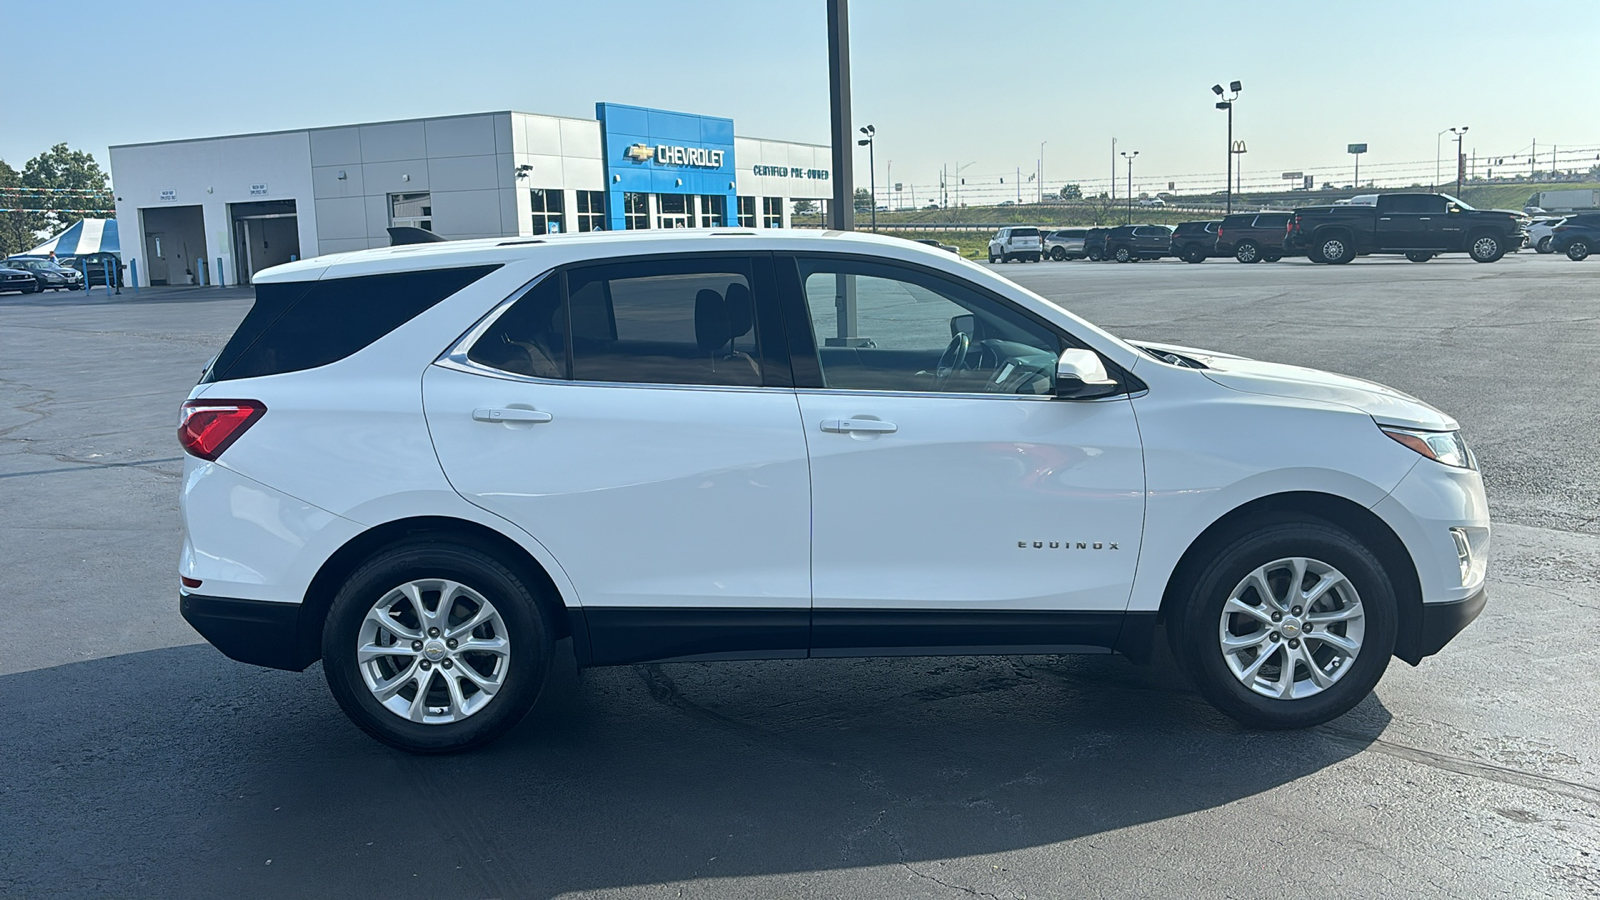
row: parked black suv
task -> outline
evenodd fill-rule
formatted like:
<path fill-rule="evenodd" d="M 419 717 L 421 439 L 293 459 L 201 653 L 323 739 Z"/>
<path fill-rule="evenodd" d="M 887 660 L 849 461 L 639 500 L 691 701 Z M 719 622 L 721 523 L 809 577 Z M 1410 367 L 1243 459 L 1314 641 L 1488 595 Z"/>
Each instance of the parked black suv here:
<path fill-rule="evenodd" d="M 1171 254 L 1171 240 L 1173 231 L 1169 226 L 1141 224 L 1120 226 L 1109 231 L 1106 244 L 1108 258 L 1121 262 L 1129 262 L 1145 259 L 1157 259 Z"/>
<path fill-rule="evenodd" d="M 1172 255 L 1189 263 L 1200 263 L 1214 253 L 1217 230 L 1220 220 L 1181 222 L 1172 234 L 1170 249 Z"/>
<path fill-rule="evenodd" d="M 1220 257 L 1232 256 L 1242 263 L 1276 262 L 1285 254 L 1284 247 L 1288 226 L 1293 216 L 1288 213 L 1251 213 L 1226 216 L 1218 230 L 1214 254 Z"/>
<path fill-rule="evenodd" d="M 1108 259 L 1106 237 L 1112 229 L 1108 227 L 1094 227 L 1088 229 L 1084 238 L 1084 247 L 1085 257 L 1091 261 L 1100 261 Z"/>

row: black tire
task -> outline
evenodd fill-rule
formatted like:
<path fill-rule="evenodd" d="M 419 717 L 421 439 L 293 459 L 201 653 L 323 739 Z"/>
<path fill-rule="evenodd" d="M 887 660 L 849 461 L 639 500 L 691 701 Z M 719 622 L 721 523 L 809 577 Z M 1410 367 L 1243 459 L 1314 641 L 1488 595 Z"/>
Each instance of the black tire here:
<path fill-rule="evenodd" d="M 1574 239 L 1568 246 L 1565 252 L 1568 258 L 1573 261 L 1581 261 L 1587 258 L 1590 253 L 1590 248 L 1586 240 L 1580 239 Z"/>
<path fill-rule="evenodd" d="M 1410 251 L 1405 254 L 1407 259 L 1415 263 L 1425 263 L 1429 261 L 1433 258 L 1434 254 L 1428 251 Z"/>
<path fill-rule="evenodd" d="M 1129 247 L 1125 246 L 1118 246 L 1112 251 L 1112 255 L 1115 260 L 1120 263 L 1126 263 L 1136 261 L 1138 257 L 1136 253 Z"/>
<path fill-rule="evenodd" d="M 991 251 L 988 255 L 988 261 L 991 265 L 997 262 L 997 258 Z"/>
<path fill-rule="evenodd" d="M 1247 239 L 1239 242 L 1236 246 L 1234 255 L 1237 261 L 1241 263 L 1252 264 L 1260 262 L 1262 258 L 1262 250 L 1255 241 Z"/>
<path fill-rule="evenodd" d="M 1174 654 L 1190 674 L 1203 696 L 1220 711 L 1249 727 L 1269 729 L 1305 728 L 1321 724 L 1346 713 L 1371 693 L 1386 669 L 1398 635 L 1397 601 L 1388 577 L 1376 556 L 1349 533 L 1322 520 L 1285 516 L 1259 519 L 1217 548 L 1191 582 L 1183 597 L 1184 605 L 1170 614 L 1168 632 Z M 1317 693 L 1291 700 L 1265 696 L 1245 685 L 1230 669 L 1220 646 L 1223 609 L 1231 592 L 1255 569 L 1289 557 L 1305 557 L 1325 562 L 1344 574 L 1360 599 L 1365 631 L 1357 653 L 1333 683 Z M 1311 675 L 1300 663 L 1292 673 Z"/>
<path fill-rule="evenodd" d="M 1104 258 L 1103 252 L 1099 249 L 1091 249 L 1086 252 L 1086 258 L 1090 261 L 1102 261 Z"/>
<path fill-rule="evenodd" d="M 1320 261 L 1335 265 L 1348 264 L 1356 255 L 1351 236 L 1347 232 L 1333 231 L 1318 236 L 1313 248 Z"/>
<path fill-rule="evenodd" d="M 1552 236 L 1547 235 L 1539 239 L 1535 247 L 1536 252 L 1540 254 L 1548 254 L 1554 252 L 1551 246 L 1552 240 Z"/>
<path fill-rule="evenodd" d="M 1506 251 L 1506 246 L 1502 237 L 1494 232 L 1485 231 L 1467 236 L 1467 248 L 1469 255 L 1475 262 L 1488 263 L 1497 261 L 1503 257 Z"/>
<path fill-rule="evenodd" d="M 1187 263 L 1196 264 L 1203 263 L 1207 257 L 1203 249 L 1199 247 L 1191 246 L 1184 251 L 1181 258 Z"/>
<path fill-rule="evenodd" d="M 1067 253 L 1064 247 L 1058 246 L 1051 249 L 1051 259 L 1055 261 L 1065 261 L 1067 258 Z"/>
<path fill-rule="evenodd" d="M 1283 257 L 1281 253 L 1271 252 L 1264 252 L 1262 257 L 1265 262 L 1272 263 L 1280 261 Z"/>
<path fill-rule="evenodd" d="M 379 741 L 407 752 L 430 754 L 456 752 L 484 745 L 505 734 L 527 714 L 541 691 L 552 654 L 551 628 L 528 586 L 505 565 L 478 550 L 441 540 L 417 539 L 392 546 L 377 554 L 353 573 L 336 595 L 325 622 L 322 638 L 324 675 L 339 705 L 357 726 Z M 385 708 L 367 687 L 355 654 L 362 624 L 371 608 L 390 591 L 415 579 L 450 578 L 477 592 L 492 604 L 504 623 L 511 648 L 501 689 L 480 709 L 455 722 L 433 725 L 410 721 Z M 436 686 L 441 667 L 427 683 Z"/>

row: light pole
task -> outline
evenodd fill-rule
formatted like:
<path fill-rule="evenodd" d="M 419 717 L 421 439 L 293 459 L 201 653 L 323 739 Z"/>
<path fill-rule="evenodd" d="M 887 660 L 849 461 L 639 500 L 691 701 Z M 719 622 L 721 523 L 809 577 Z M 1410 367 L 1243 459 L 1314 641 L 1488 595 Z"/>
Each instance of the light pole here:
<path fill-rule="evenodd" d="M 1127 220 L 1124 224 L 1131 224 L 1132 205 L 1132 185 L 1131 176 L 1133 160 L 1140 152 L 1134 150 L 1131 154 L 1125 150 L 1120 153 L 1127 160 L 1127 177 L 1128 189 L 1127 193 L 1128 197 L 1127 202 Z"/>
<path fill-rule="evenodd" d="M 1438 192 L 1440 186 L 1441 164 L 1442 157 L 1440 147 L 1440 141 L 1444 133 L 1448 133 L 1451 129 L 1447 128 L 1440 131 L 1436 134 L 1436 169 L 1435 180 L 1433 184 L 1433 191 Z"/>
<path fill-rule="evenodd" d="M 1221 84 L 1215 84 L 1212 88 L 1215 95 L 1221 98 L 1215 105 L 1217 109 L 1226 110 L 1228 122 L 1227 131 L 1227 145 L 1228 149 L 1227 166 L 1226 209 L 1228 214 L 1231 214 L 1233 183 L 1232 177 L 1234 161 L 1234 149 L 1232 117 L 1233 104 L 1242 89 L 1242 83 L 1237 80 L 1230 82 L 1228 90 L 1232 92 L 1232 96 L 1225 96 L 1225 91 Z"/>
<path fill-rule="evenodd" d="M 854 228 L 852 163 L 853 155 L 845 143 L 851 118 L 850 99 L 848 0 L 827 0 L 831 117 L 831 143 L 833 199 L 829 216 L 831 229 L 850 232 Z"/>
<path fill-rule="evenodd" d="M 1455 136 L 1458 144 L 1457 163 L 1457 177 L 1456 181 L 1457 195 L 1458 200 L 1463 189 L 1463 177 L 1464 173 L 1463 168 L 1462 142 L 1465 134 L 1468 130 L 1468 126 L 1462 126 L 1458 129 L 1453 127 L 1449 129 Z"/>
<path fill-rule="evenodd" d="M 871 230 L 876 233 L 876 207 L 874 142 L 875 128 L 870 124 L 860 128 L 859 131 L 867 137 L 858 140 L 858 145 L 865 146 L 869 149 L 869 183 L 871 195 Z"/>
<path fill-rule="evenodd" d="M 1042 141 L 1040 147 L 1038 178 L 1038 201 L 1042 204 L 1043 200 L 1044 184 L 1044 161 L 1045 147 L 1048 141 Z"/>

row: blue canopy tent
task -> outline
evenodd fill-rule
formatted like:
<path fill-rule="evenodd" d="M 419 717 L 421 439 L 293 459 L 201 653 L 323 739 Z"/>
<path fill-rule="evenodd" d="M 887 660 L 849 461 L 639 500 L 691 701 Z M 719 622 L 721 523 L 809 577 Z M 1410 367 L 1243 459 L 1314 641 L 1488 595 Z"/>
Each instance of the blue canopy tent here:
<path fill-rule="evenodd" d="M 117 220 L 88 218 L 79 221 L 43 243 L 18 256 L 47 258 L 52 250 L 59 261 L 73 260 L 72 265 L 84 273 L 87 285 L 105 284 L 107 265 L 116 275 L 119 288 L 123 277 Z"/>

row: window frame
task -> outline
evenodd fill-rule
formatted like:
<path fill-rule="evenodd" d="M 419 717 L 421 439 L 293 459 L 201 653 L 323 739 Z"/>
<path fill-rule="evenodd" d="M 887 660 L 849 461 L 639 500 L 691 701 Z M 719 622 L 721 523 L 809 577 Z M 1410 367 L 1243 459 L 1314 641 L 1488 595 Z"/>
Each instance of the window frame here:
<path fill-rule="evenodd" d="M 533 234 L 538 235 L 566 233 L 565 190 L 561 188 L 528 188 Z M 552 198 L 555 202 L 555 209 L 550 209 Z M 552 222 L 556 227 L 553 232 L 550 228 Z"/>
<path fill-rule="evenodd" d="M 793 388 L 795 382 L 772 253 L 764 251 L 746 252 L 720 252 L 696 253 L 656 253 L 580 260 L 543 271 L 498 303 L 440 354 L 435 364 L 465 372 L 522 383 L 557 384 L 640 389 L 749 391 Z M 722 385 L 693 383 L 631 382 L 574 378 L 576 367 L 570 311 L 569 275 L 580 270 L 607 267 L 685 266 L 695 264 L 713 264 L 728 260 L 748 270 L 754 308 L 753 334 L 760 355 L 761 385 Z M 561 378 L 548 378 L 509 371 L 470 359 L 470 351 L 510 309 L 549 278 L 559 279 L 560 304 L 564 323 L 565 375 Z"/>
<path fill-rule="evenodd" d="M 1108 373 L 1123 388 L 1118 393 L 1088 401 L 1070 400 L 1064 402 L 1095 402 L 1128 398 L 1146 389 L 1143 383 L 1129 371 L 1054 323 L 983 285 L 931 268 L 900 260 L 869 255 L 818 251 L 775 252 L 774 259 L 782 317 L 788 339 L 788 356 L 796 390 L 831 394 L 892 397 L 939 397 L 971 400 L 976 398 L 1007 401 L 1053 401 L 1061 399 L 1052 394 L 1043 395 L 838 388 L 825 386 L 816 339 L 800 270 L 801 260 L 819 260 L 877 266 L 890 271 L 899 270 L 916 276 L 950 284 L 978 295 L 1054 336 L 1060 349 L 1086 349 L 1099 355 Z"/>

